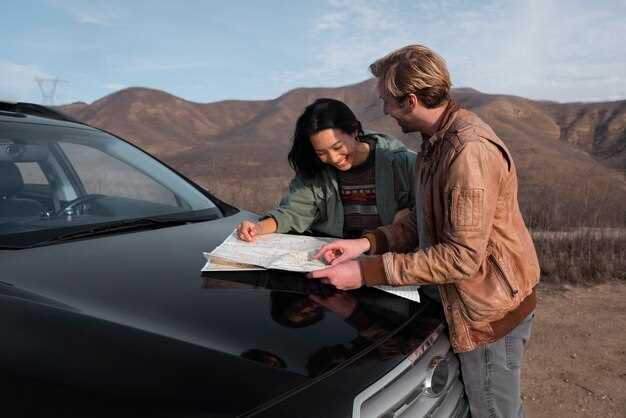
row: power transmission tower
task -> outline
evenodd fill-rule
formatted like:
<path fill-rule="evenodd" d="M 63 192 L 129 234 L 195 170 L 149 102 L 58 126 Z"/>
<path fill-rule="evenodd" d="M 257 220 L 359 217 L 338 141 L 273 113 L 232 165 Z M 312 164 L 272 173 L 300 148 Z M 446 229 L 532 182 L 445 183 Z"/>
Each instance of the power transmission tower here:
<path fill-rule="evenodd" d="M 66 81 L 58 78 L 34 78 L 40 89 L 42 97 L 42 104 L 51 106 L 55 104 L 54 99 L 58 83 Z"/>

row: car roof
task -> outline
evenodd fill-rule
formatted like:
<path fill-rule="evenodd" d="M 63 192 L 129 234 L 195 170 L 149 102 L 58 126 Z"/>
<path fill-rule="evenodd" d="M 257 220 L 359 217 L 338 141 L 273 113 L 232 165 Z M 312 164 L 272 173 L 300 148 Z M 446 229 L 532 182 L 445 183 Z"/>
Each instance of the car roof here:
<path fill-rule="evenodd" d="M 0 100 L 0 122 L 12 122 L 38 124 L 90 129 L 97 130 L 81 122 L 52 108 L 32 103 L 14 102 L 4 101 Z"/>

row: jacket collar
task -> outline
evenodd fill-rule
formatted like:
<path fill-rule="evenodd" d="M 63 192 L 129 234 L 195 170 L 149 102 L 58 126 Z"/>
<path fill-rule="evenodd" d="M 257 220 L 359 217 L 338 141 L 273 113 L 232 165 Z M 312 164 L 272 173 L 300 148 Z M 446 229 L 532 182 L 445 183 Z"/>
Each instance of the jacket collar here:
<path fill-rule="evenodd" d="M 444 111 L 438 120 L 435 127 L 435 133 L 428 138 L 424 137 L 421 148 L 421 152 L 428 154 L 432 150 L 435 143 L 441 139 L 450 127 L 455 118 L 457 112 L 461 107 L 454 100 L 450 99 L 449 100 Z"/>

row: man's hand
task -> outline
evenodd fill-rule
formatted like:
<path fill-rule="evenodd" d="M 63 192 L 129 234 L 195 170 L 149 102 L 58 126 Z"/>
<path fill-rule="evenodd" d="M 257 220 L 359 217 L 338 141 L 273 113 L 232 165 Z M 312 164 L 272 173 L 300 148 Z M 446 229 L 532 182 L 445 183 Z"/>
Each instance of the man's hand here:
<path fill-rule="evenodd" d="M 351 260 L 331 267 L 311 272 L 307 274 L 308 278 L 320 279 L 324 283 L 331 284 L 336 288 L 342 290 L 347 290 L 360 288 L 363 284 L 363 280 L 359 262 L 355 260 Z"/>
<path fill-rule="evenodd" d="M 358 304 L 354 297 L 344 292 L 338 292 L 330 296 L 325 298 L 314 295 L 309 295 L 309 298 L 318 304 L 344 318 L 347 318 L 351 316 L 355 310 Z"/>
<path fill-rule="evenodd" d="M 347 240 L 337 240 L 322 246 L 314 258 L 318 259 L 321 258 L 328 264 L 332 265 L 336 265 L 343 262 L 357 257 L 366 252 L 370 249 L 370 242 L 365 238 Z"/>
<path fill-rule="evenodd" d="M 256 225 L 252 221 L 244 220 L 238 225 L 237 230 L 237 235 L 239 239 L 249 242 L 254 242 L 256 236 L 258 232 Z"/>

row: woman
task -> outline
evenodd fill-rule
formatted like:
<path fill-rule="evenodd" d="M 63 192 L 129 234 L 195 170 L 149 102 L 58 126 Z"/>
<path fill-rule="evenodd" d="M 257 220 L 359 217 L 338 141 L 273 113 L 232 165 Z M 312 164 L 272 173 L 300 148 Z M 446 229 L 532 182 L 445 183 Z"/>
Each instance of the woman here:
<path fill-rule="evenodd" d="M 382 134 L 364 133 L 361 124 L 347 105 L 338 100 L 323 98 L 308 106 L 297 120 L 293 144 L 287 158 L 296 175 L 289 185 L 288 192 L 277 208 L 269 211 L 259 222 L 243 221 L 238 228 L 238 238 L 247 241 L 254 241 L 256 236 L 276 232 L 282 233 L 311 231 L 315 235 L 325 235 L 348 238 L 361 236 L 363 232 L 392 222 L 397 212 L 413 204 L 415 153 L 407 149 L 400 141 Z"/>

